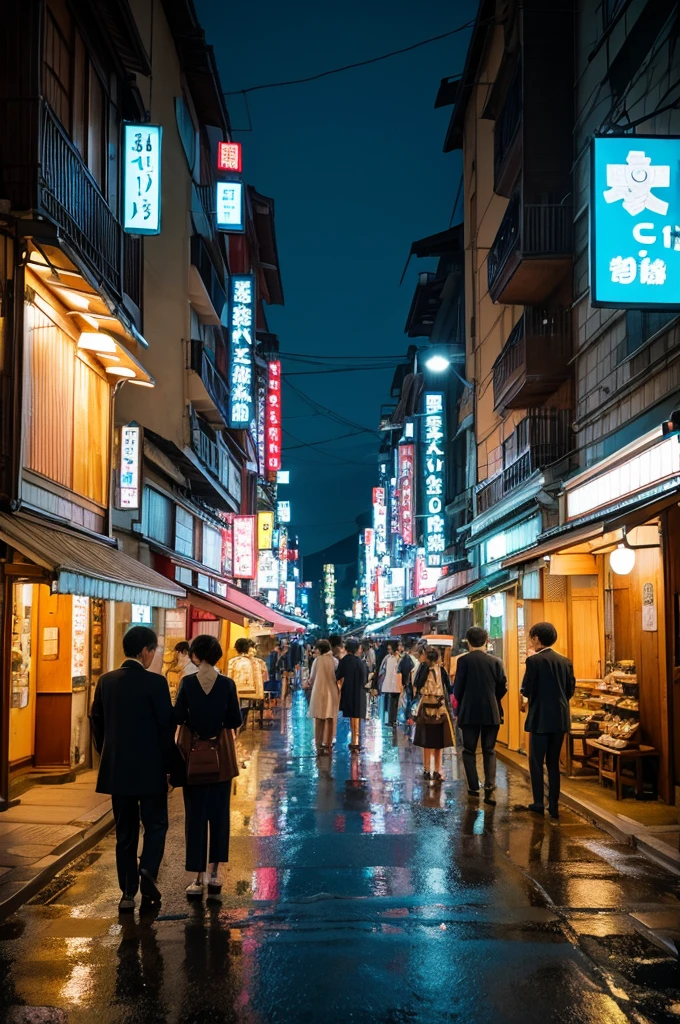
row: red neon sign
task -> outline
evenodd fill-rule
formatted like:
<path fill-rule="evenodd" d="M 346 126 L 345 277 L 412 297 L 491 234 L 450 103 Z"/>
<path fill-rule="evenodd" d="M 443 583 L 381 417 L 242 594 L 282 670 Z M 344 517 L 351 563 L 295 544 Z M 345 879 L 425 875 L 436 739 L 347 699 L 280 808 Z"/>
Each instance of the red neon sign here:
<path fill-rule="evenodd" d="M 225 142 L 223 141 L 218 143 L 217 156 L 217 166 L 219 171 L 228 171 L 240 173 L 242 170 L 242 148 L 240 143 L 234 142 Z"/>
<path fill-rule="evenodd" d="M 413 445 L 404 445 L 399 447 L 399 474 L 398 478 L 399 500 L 399 531 L 405 544 L 411 545 L 414 543 L 413 512 L 414 499 L 413 494 L 414 468 L 414 454 L 415 450 Z"/>
<path fill-rule="evenodd" d="M 267 471 L 277 471 L 281 469 L 281 444 L 282 432 L 281 409 L 281 361 L 271 361 L 269 365 L 267 392 L 265 434 L 266 432 L 266 465 Z"/>

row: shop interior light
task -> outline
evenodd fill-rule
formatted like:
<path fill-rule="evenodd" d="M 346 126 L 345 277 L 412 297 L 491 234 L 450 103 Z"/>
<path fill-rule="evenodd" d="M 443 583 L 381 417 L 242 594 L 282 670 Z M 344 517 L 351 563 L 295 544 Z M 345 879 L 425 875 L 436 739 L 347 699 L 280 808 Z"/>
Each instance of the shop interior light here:
<path fill-rule="evenodd" d="M 446 371 L 450 365 L 450 360 L 444 355 L 435 353 L 429 356 L 425 361 L 426 368 L 432 372 L 438 373 Z"/>
<path fill-rule="evenodd" d="M 123 378 L 130 379 L 137 377 L 135 371 L 126 367 L 111 366 L 106 368 L 106 372 L 111 375 Z"/>
<path fill-rule="evenodd" d="M 109 336 L 102 332 L 96 331 L 81 332 L 78 342 L 78 348 L 105 354 L 116 353 L 116 346 L 113 340 Z"/>
<path fill-rule="evenodd" d="M 66 304 L 75 309 L 85 311 L 89 310 L 90 300 L 89 296 L 75 289 L 64 287 L 55 287 L 55 290 Z"/>
<path fill-rule="evenodd" d="M 129 383 L 135 385 L 143 387 L 150 388 L 156 387 L 155 386 L 154 382 L 150 381 L 144 381 L 136 379 L 130 379 Z"/>
<path fill-rule="evenodd" d="M 628 575 L 634 567 L 636 558 L 634 550 L 622 542 L 610 553 L 609 558 L 611 568 L 614 573 L 618 575 Z"/>

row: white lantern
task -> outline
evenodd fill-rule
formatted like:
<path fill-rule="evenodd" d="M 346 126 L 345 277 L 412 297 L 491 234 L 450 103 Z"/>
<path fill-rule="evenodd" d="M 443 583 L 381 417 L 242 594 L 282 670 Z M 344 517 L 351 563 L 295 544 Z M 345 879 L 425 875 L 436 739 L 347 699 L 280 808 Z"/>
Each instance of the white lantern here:
<path fill-rule="evenodd" d="M 622 543 L 619 543 L 615 550 L 611 552 L 609 558 L 612 571 L 618 575 L 628 575 L 632 570 L 635 564 L 635 551 Z"/>

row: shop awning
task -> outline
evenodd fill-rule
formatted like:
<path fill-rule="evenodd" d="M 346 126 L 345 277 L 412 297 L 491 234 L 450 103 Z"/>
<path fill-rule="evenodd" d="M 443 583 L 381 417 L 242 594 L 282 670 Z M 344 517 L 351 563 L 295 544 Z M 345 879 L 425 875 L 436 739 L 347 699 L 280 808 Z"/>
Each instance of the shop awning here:
<path fill-rule="evenodd" d="M 404 635 L 424 632 L 425 626 L 429 624 L 432 619 L 436 618 L 436 604 L 428 604 L 413 609 L 408 613 L 400 618 L 390 627 L 389 632 L 392 635 Z"/>
<path fill-rule="evenodd" d="M 53 580 L 55 593 L 77 595 L 165 608 L 175 608 L 177 599 L 185 596 L 185 591 L 173 582 L 121 551 L 114 545 L 80 534 L 67 528 L 49 525 L 25 515 L 12 516 L 0 513 L 0 539 L 43 568 Z"/>
<path fill-rule="evenodd" d="M 228 585 L 225 603 L 249 618 L 265 622 L 270 625 L 275 633 L 292 633 L 304 631 L 304 627 L 288 618 L 281 613 L 253 598 L 233 586 Z"/>

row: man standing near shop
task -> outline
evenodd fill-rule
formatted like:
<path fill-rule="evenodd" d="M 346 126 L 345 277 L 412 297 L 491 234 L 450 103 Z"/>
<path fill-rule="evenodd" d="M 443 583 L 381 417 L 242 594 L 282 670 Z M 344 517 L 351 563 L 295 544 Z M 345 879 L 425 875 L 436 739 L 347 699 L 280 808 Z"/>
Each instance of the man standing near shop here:
<path fill-rule="evenodd" d="M 548 808 L 550 816 L 555 820 L 559 818 L 560 772 L 559 759 L 564 737 L 570 728 L 570 712 L 569 703 L 575 689 L 573 665 L 570 660 L 551 649 L 559 637 L 555 628 L 549 621 L 533 624 L 529 632 L 530 643 L 535 655 L 527 659 L 521 693 L 529 705 L 525 728 L 530 734 L 529 759 L 533 801 L 527 809 L 540 815 L 544 815 L 544 763 L 548 774 Z"/>
<path fill-rule="evenodd" d="M 148 671 L 157 647 L 157 635 L 147 626 L 134 626 L 123 637 L 123 648 L 126 658 L 120 669 L 103 674 L 98 681 L 92 706 L 91 723 L 95 746 L 101 757 L 96 792 L 110 794 L 116 827 L 116 859 L 119 883 L 122 895 L 118 908 L 122 912 L 132 912 L 139 888 L 146 905 L 160 905 L 161 896 L 156 881 L 163 856 L 168 825 L 167 797 L 168 780 L 174 748 L 173 710 L 167 682 L 162 675 Z M 143 849 L 138 863 L 137 858 L 140 818 L 144 829 Z"/>
<path fill-rule="evenodd" d="M 480 787 L 476 761 L 477 747 L 481 737 L 481 742 L 484 770 L 484 801 L 489 804 L 496 804 L 493 795 L 496 783 L 496 760 L 495 745 L 502 718 L 502 700 L 507 691 L 507 680 L 502 661 L 487 652 L 488 633 L 483 627 L 473 626 L 465 633 L 470 652 L 457 661 L 453 694 L 458 704 L 458 725 L 462 732 L 463 744 L 463 760 L 468 786 L 468 794 L 473 797 L 479 797 Z"/>

